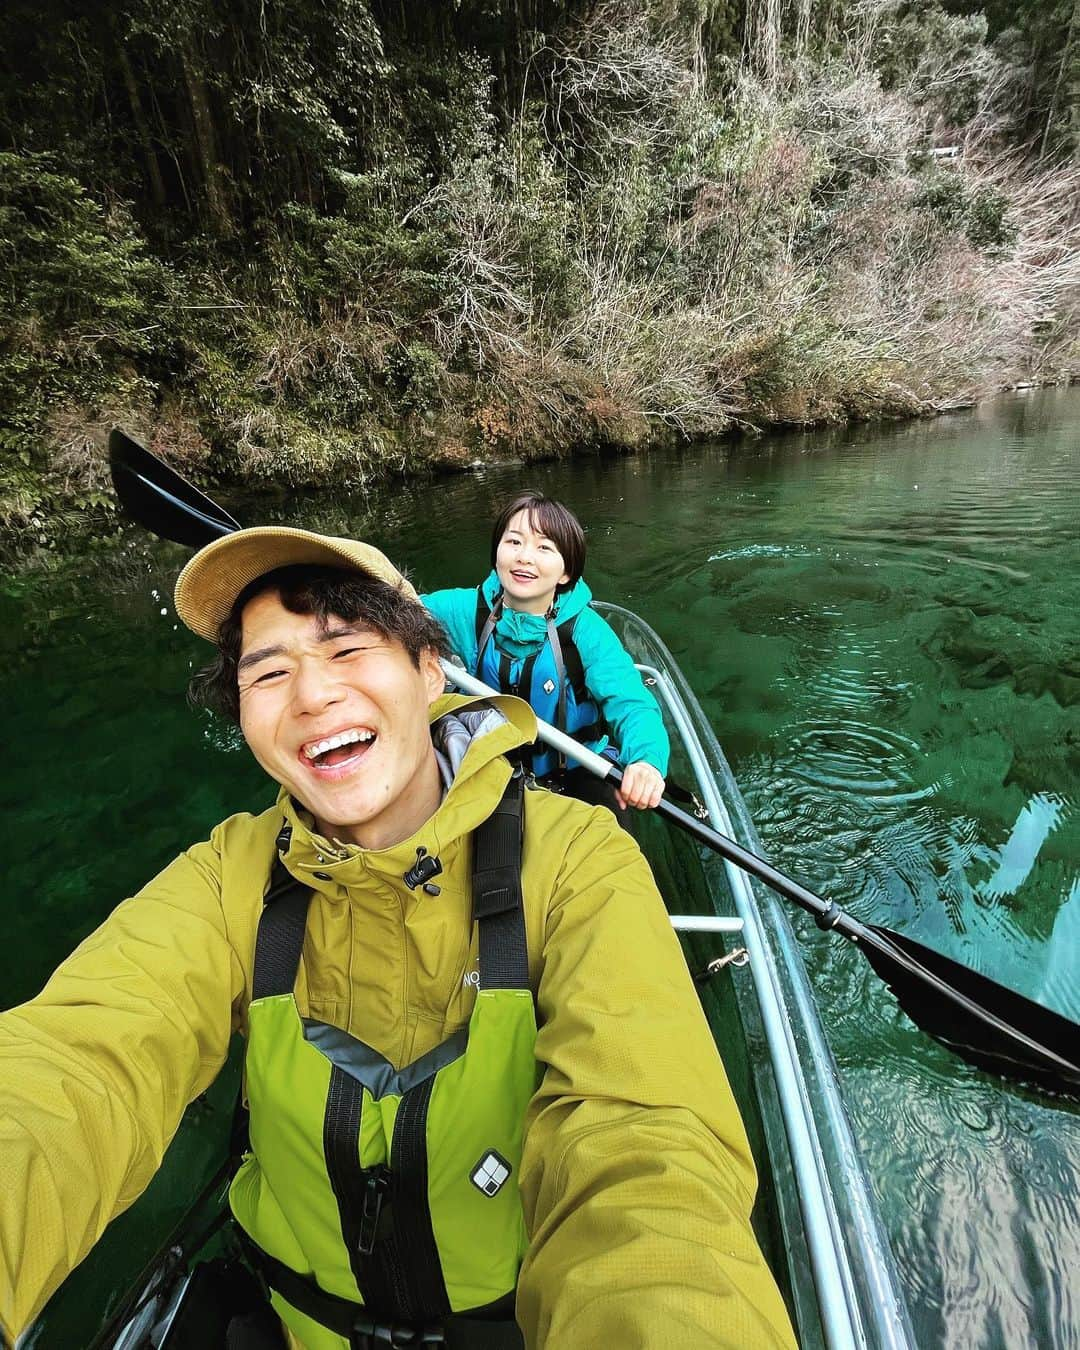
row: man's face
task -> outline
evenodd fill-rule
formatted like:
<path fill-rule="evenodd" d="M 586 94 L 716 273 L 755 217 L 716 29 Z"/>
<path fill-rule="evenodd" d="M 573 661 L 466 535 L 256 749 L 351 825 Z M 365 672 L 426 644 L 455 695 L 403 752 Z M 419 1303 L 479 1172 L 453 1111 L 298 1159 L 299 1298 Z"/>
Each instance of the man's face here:
<path fill-rule="evenodd" d="M 318 832 L 369 848 L 385 848 L 413 834 L 440 804 L 441 783 L 429 731 L 428 704 L 442 692 L 444 681 L 435 651 L 424 651 L 418 670 L 401 644 L 369 629 L 331 617 L 324 628 L 314 616 L 289 613 L 275 591 L 256 596 L 243 610 L 238 676 L 241 728 L 259 764 L 315 816 Z"/>

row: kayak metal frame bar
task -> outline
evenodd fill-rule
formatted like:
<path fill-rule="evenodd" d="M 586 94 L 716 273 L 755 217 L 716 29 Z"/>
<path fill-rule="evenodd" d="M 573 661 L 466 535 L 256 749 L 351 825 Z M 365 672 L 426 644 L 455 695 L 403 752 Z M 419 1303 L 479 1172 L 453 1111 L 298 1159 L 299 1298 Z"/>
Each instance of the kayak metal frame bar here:
<path fill-rule="evenodd" d="M 740 935 L 744 928 L 744 920 L 738 917 L 687 915 L 669 915 L 672 926 L 676 931 L 701 932 L 709 932 L 727 935 Z"/>

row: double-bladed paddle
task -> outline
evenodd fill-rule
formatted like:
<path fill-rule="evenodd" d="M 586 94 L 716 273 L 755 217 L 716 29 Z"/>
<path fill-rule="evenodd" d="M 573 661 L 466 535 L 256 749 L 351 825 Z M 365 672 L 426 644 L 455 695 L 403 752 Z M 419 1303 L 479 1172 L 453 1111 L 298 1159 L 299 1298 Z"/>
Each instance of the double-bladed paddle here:
<path fill-rule="evenodd" d="M 904 935 L 878 925 L 865 924 L 772 867 L 769 863 L 663 798 L 656 809 L 659 814 L 812 915 L 820 928 L 841 934 L 862 951 L 872 967 L 894 993 L 902 1009 L 923 1030 L 968 1061 L 991 1072 L 1063 1094 L 1080 1096 L 1080 1025 Z M 229 514 L 145 448 L 117 429 L 109 437 L 113 480 L 121 503 L 134 519 L 159 536 L 198 548 L 241 527 Z M 538 722 L 540 739 L 598 775 L 619 784 L 623 778 L 620 768 L 544 722 Z M 481 694 L 497 693 L 458 667 L 445 663 L 447 676 L 465 691 Z"/>
<path fill-rule="evenodd" d="M 114 486 L 121 503 L 132 518 L 158 536 L 198 549 L 213 539 L 243 528 L 230 514 L 150 451 L 118 429 L 113 429 L 109 439 L 110 467 Z"/>

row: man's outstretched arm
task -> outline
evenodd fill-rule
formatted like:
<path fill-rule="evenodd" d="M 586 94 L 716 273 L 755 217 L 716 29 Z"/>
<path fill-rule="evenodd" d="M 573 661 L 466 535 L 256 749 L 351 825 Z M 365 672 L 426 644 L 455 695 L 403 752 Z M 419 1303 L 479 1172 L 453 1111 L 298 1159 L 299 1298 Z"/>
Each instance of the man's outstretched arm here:
<path fill-rule="evenodd" d="M 177 859 L 137 896 L 121 905 L 60 967 L 37 998 L 0 1015 L 0 1327 L 12 1343 L 70 1271 L 83 1259 L 111 1219 L 132 1203 L 152 1178 L 189 1102 L 212 1082 L 224 1062 L 231 1032 L 232 1000 L 243 989 L 243 973 L 226 937 L 212 847 L 204 845 Z"/>
<path fill-rule="evenodd" d="M 740 1347 L 790 1349 L 795 1343 L 787 1312 L 749 1224 L 757 1182 L 743 1125 L 680 950 L 647 865 L 635 843 L 600 809 L 567 851 L 548 921 L 538 1002 L 541 1025 L 536 1048 L 545 1076 L 530 1108 L 522 1168 L 522 1191 L 531 1241 L 519 1284 L 518 1313 L 530 1350 L 566 1350 Z"/>

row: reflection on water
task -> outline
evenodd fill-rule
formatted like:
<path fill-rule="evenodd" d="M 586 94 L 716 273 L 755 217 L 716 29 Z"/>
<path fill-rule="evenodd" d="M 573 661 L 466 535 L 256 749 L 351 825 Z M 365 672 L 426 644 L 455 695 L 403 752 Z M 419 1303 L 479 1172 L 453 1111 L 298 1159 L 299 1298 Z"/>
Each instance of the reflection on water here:
<path fill-rule="evenodd" d="M 788 437 L 646 458 L 496 470 L 354 498 L 331 494 L 233 505 L 241 519 L 272 519 L 370 538 L 427 585 L 474 585 L 486 568 L 487 524 L 504 495 L 530 482 L 568 500 L 588 522 L 593 591 L 637 610 L 666 638 L 730 754 L 766 846 L 778 863 L 869 920 L 893 926 L 1066 1013 L 1080 1018 L 1080 856 L 1076 800 L 1080 775 L 1080 497 L 1080 391 L 1014 399 L 935 423 Z M 6 990 L 24 996 L 120 896 L 229 811 L 266 801 L 270 793 L 230 736 L 186 710 L 176 693 L 203 652 L 171 615 L 170 584 L 183 552 L 131 538 L 123 555 L 96 561 L 92 576 L 13 584 L 0 594 L 11 765 L 2 794 L 7 832 Z M 916 1031 L 859 956 L 798 919 L 808 964 L 911 1300 L 920 1346 L 1080 1347 L 1080 1113 L 1032 1094 L 1006 1091 Z"/>

